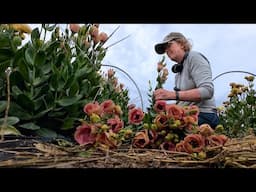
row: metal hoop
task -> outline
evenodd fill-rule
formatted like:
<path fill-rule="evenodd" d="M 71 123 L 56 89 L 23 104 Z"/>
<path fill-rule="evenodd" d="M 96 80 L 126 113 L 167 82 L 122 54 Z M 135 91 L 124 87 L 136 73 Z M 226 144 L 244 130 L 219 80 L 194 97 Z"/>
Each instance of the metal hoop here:
<path fill-rule="evenodd" d="M 212 79 L 212 81 L 216 80 L 218 78 L 223 75 L 227 74 L 228 73 L 244 73 L 249 74 L 255 76 L 256 76 L 256 74 L 254 74 L 250 72 L 244 71 L 239 71 L 241 70 L 237 71 L 230 71 L 224 72 L 218 75 Z"/>
<path fill-rule="evenodd" d="M 132 81 L 136 88 L 139 94 L 141 105 L 142 111 L 144 107 L 143 106 L 143 102 L 142 95 L 138 86 L 136 83 L 129 74 L 122 69 L 116 66 L 107 64 L 102 64 L 102 66 L 106 66 L 115 68 L 121 71 L 122 72 Z"/>

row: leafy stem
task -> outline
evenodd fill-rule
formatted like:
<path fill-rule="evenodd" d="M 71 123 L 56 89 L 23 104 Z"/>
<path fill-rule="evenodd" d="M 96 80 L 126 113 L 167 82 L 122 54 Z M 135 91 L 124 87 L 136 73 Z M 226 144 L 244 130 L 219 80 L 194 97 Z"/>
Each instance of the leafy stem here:
<path fill-rule="evenodd" d="M 5 140 L 4 139 L 3 129 L 7 127 L 7 122 L 8 116 L 10 105 L 10 79 L 9 77 L 12 71 L 11 67 L 8 67 L 5 71 L 7 83 L 7 103 L 5 113 L 4 119 L 3 123 L 1 127 L 1 141 Z"/>

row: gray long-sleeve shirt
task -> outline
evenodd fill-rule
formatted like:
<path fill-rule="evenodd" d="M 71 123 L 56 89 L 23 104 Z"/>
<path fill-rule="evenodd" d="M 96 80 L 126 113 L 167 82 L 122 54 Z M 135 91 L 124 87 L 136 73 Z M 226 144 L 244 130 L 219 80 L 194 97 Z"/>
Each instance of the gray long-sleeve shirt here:
<path fill-rule="evenodd" d="M 201 100 L 200 102 L 196 102 L 180 101 L 178 104 L 183 106 L 188 105 L 197 105 L 199 108 L 201 113 L 202 112 L 211 113 L 216 112 L 216 106 L 214 96 L 214 85 L 212 81 L 212 73 L 211 69 L 210 64 L 206 58 L 200 53 L 195 51 L 190 51 L 183 63 L 183 69 L 181 73 L 177 73 L 175 77 L 175 86 L 181 90 L 187 90 L 197 88 L 199 89 Z"/>

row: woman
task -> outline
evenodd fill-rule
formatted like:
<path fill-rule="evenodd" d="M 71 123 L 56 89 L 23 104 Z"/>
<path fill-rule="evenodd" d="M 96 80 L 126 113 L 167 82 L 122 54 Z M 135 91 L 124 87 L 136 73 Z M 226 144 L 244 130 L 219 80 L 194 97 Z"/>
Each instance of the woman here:
<path fill-rule="evenodd" d="M 154 94 L 155 100 L 176 100 L 178 105 L 186 106 L 187 105 L 197 105 L 200 111 L 199 115 L 198 124 L 200 125 L 206 123 L 210 125 L 213 129 L 217 126 L 219 122 L 219 118 L 217 114 L 216 106 L 214 96 L 214 85 L 213 85 L 211 68 L 210 64 L 208 60 L 205 56 L 198 52 L 191 50 L 192 46 L 185 36 L 181 33 L 177 32 L 172 32 L 166 36 L 162 42 L 155 45 L 155 50 L 158 54 L 162 54 L 166 53 L 171 60 L 178 63 L 173 65 L 172 70 L 175 74 L 175 86 L 174 91 L 163 89 L 159 89 L 155 90 Z"/>

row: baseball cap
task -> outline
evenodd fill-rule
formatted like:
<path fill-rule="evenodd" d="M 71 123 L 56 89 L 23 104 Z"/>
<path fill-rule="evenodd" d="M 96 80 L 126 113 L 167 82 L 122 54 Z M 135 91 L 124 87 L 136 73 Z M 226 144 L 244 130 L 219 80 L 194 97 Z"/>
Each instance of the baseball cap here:
<path fill-rule="evenodd" d="M 156 53 L 161 54 L 163 54 L 165 51 L 167 45 L 169 41 L 175 40 L 176 39 L 180 39 L 184 38 L 185 40 L 185 36 L 181 33 L 177 32 L 172 32 L 170 33 L 166 36 L 164 37 L 163 41 L 155 45 L 155 49 Z"/>

